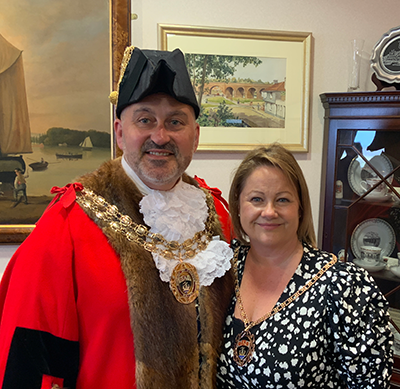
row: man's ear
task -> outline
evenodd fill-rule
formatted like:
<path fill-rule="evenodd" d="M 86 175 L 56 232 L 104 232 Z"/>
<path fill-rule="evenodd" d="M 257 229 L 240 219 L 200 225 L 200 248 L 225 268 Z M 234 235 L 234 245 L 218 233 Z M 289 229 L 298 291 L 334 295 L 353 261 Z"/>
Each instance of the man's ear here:
<path fill-rule="evenodd" d="M 194 146 L 194 151 L 193 151 L 194 153 L 197 149 L 199 144 L 200 130 L 200 126 L 196 121 L 195 125 L 196 123 L 195 133 L 196 131 Z"/>
<path fill-rule="evenodd" d="M 122 150 L 123 150 L 124 144 L 123 140 L 122 125 L 121 119 L 116 118 L 114 122 L 114 129 L 115 137 L 118 147 Z"/>

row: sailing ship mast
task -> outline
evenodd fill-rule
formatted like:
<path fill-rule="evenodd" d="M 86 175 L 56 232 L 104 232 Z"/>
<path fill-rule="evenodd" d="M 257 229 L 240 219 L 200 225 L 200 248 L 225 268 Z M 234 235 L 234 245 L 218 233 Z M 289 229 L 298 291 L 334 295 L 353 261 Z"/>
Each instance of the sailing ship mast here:
<path fill-rule="evenodd" d="M 21 154 L 26 153 L 32 153 L 31 136 L 24 72 L 22 56 L 22 51 L 18 49 L 10 43 L 0 34 L 0 51 L 2 55 L 0 57 L 0 182 L 6 183 L 13 182 L 15 175 L 14 170 L 19 167 L 24 173 L 26 166 Z"/>
<path fill-rule="evenodd" d="M 83 149 L 84 150 L 91 150 L 93 147 L 93 145 L 89 136 L 88 136 L 80 143 L 79 147 L 80 145 Z"/>

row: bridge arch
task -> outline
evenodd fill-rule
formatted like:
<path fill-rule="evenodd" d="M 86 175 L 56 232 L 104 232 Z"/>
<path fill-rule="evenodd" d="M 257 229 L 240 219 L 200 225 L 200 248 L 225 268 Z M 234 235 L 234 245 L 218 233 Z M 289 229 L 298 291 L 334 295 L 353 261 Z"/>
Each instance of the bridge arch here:
<path fill-rule="evenodd" d="M 253 99 L 256 91 L 257 90 L 253 87 L 249 87 L 247 90 L 246 97 L 252 99 Z"/>
<path fill-rule="evenodd" d="M 235 97 L 240 98 L 244 98 L 245 94 L 245 91 L 243 87 L 239 87 L 236 89 L 235 96 Z"/>
<path fill-rule="evenodd" d="M 232 87 L 227 87 L 225 90 L 225 97 L 229 99 L 232 99 L 233 97 L 233 93 L 234 91 Z"/>

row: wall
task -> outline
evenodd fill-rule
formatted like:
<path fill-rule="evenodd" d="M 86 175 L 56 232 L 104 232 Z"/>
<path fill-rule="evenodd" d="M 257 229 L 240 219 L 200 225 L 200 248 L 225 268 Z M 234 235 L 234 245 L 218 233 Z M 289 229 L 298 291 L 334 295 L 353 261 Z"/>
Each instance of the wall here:
<path fill-rule="evenodd" d="M 323 136 L 323 111 L 319 96 L 323 92 L 347 91 L 348 65 L 350 54 L 350 40 L 356 38 L 364 38 L 363 67 L 361 75 L 362 90 L 376 90 L 370 80 L 369 59 L 374 45 L 387 30 L 398 25 L 400 13 L 398 0 L 383 0 L 378 3 L 376 0 L 279 0 L 254 0 L 250 2 L 234 0 L 228 2 L 221 0 L 204 0 L 200 1 L 180 0 L 132 0 L 132 12 L 138 14 L 138 19 L 132 22 L 132 43 L 140 48 L 157 49 L 157 23 L 220 27 L 313 32 L 313 62 L 310 109 L 309 153 L 295 155 L 304 172 L 310 189 L 315 224 L 318 229 L 319 212 L 321 193 L 321 171 Z M 216 153 L 198 152 L 189 168 L 189 174 L 196 174 L 206 180 L 210 186 L 218 186 L 227 198 L 232 172 L 243 157 L 244 153 Z M 17 246 L 0 246 L 0 274 L 2 271 L 1 264 L 6 262 Z"/>
<path fill-rule="evenodd" d="M 13 245 L 1 245 L 0 248 L 0 280 L 7 264 L 9 259 L 13 254 L 17 248 L 19 246 Z"/>

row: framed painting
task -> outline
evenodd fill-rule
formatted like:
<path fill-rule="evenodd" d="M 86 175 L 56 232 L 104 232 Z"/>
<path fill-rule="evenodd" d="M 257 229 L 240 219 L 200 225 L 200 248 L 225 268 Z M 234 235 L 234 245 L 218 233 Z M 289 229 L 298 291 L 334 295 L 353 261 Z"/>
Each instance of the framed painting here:
<path fill-rule="evenodd" d="M 0 43 L 2 55 L 0 62 L 0 194 L 0 243 L 20 243 L 26 238 L 52 199 L 50 188 L 54 186 L 63 186 L 89 171 L 96 169 L 102 162 L 115 156 L 116 148 L 112 134 L 113 110 L 108 98 L 110 91 L 117 88 L 120 65 L 125 48 L 131 43 L 131 0 L 91 0 L 77 1 L 75 6 L 60 0 L 45 0 L 45 4 L 19 0 L 7 4 L 0 17 L 4 30 L 0 32 Z M 40 6 L 40 12 L 31 9 Z M 32 18 L 32 14 L 42 16 L 38 18 Z"/>
<path fill-rule="evenodd" d="M 204 27 L 158 24 L 159 47 L 163 50 L 181 49 L 185 56 L 188 69 L 201 109 L 201 113 L 198 120 L 201 127 L 200 144 L 198 150 L 213 151 L 242 151 L 252 149 L 256 146 L 278 142 L 294 152 L 308 152 L 309 103 L 311 68 L 311 54 L 312 34 L 308 32 L 294 32 Z"/>

